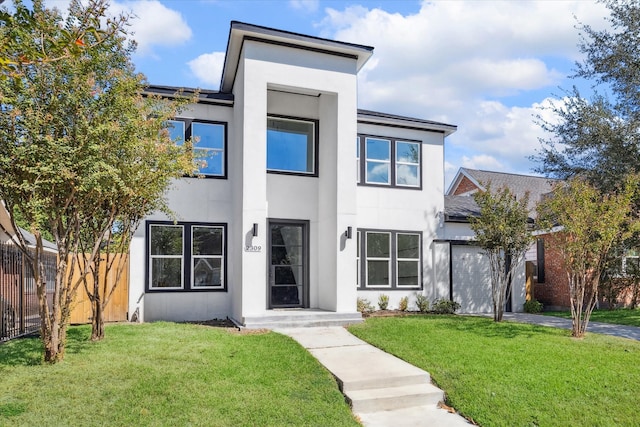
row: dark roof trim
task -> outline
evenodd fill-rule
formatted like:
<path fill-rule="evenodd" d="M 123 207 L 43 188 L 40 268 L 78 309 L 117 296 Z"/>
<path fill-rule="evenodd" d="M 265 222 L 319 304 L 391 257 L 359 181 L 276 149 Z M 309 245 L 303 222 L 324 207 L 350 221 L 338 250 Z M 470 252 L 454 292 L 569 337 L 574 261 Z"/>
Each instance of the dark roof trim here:
<path fill-rule="evenodd" d="M 176 98 L 178 93 L 182 93 L 183 96 L 188 97 L 192 97 L 198 90 L 198 103 L 227 106 L 233 106 L 234 100 L 234 95 L 230 93 L 225 93 L 213 90 L 198 89 L 186 87 L 181 87 L 157 85 L 150 85 L 145 88 L 144 92 L 147 94 L 152 94 L 159 95 L 166 98 L 172 99 Z"/>
<path fill-rule="evenodd" d="M 368 110 L 358 109 L 358 123 L 365 124 L 380 125 L 417 130 L 426 130 L 439 133 L 443 133 L 447 136 L 453 133 L 457 130 L 457 126 L 439 122 L 404 116 L 390 114 Z"/>
<path fill-rule="evenodd" d="M 433 242 L 436 243 L 448 243 L 452 245 L 459 246 L 477 246 L 478 242 L 474 240 L 466 240 L 446 239 L 434 239 Z"/>
<path fill-rule="evenodd" d="M 231 22 L 231 29 L 241 30 L 273 36 L 284 36 L 293 40 L 304 41 L 313 41 L 319 44 L 324 44 L 328 46 L 343 46 L 363 50 L 367 50 L 372 52 L 374 48 L 370 46 L 346 42 L 339 41 L 293 32 L 258 25 L 250 24 L 235 20 Z"/>

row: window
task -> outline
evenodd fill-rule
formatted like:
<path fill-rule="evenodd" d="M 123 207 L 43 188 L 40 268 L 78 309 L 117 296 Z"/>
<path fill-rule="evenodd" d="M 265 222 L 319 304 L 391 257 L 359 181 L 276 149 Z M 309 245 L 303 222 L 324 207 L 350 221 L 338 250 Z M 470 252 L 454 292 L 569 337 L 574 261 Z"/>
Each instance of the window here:
<path fill-rule="evenodd" d="M 419 289 L 422 285 L 421 276 L 421 248 L 422 236 L 420 232 L 415 232 L 376 230 L 360 230 L 357 234 L 357 258 L 358 278 L 357 282 L 360 289 L 373 288 Z"/>
<path fill-rule="evenodd" d="M 226 177 L 226 158 L 225 154 L 226 146 L 226 123 L 186 119 L 177 119 L 168 121 L 169 125 L 168 128 L 170 136 L 180 146 L 184 141 L 190 139 L 194 144 L 194 155 L 198 172 L 206 177 Z"/>
<path fill-rule="evenodd" d="M 160 222 L 147 222 L 148 274 L 147 287 L 148 291 L 192 290 L 226 290 L 225 270 L 226 266 L 226 224 L 211 224 Z"/>
<path fill-rule="evenodd" d="M 277 117 L 269 116 L 267 120 L 267 171 L 272 172 L 317 176 L 317 121 Z"/>
<path fill-rule="evenodd" d="M 390 151 L 391 141 L 387 140 L 370 138 L 366 138 L 366 183 L 384 184 L 388 185 L 390 182 L 391 149 Z"/>
<path fill-rule="evenodd" d="M 385 138 L 366 136 L 358 136 L 357 141 L 357 159 L 358 177 L 357 182 L 363 185 L 370 185 L 421 189 L 421 143 L 416 141 L 399 140 L 392 138 Z M 360 152 L 365 152 L 365 162 L 360 162 Z M 364 176 L 364 182 L 360 181 L 362 176 Z"/>
<path fill-rule="evenodd" d="M 625 250 L 624 255 L 622 259 L 622 271 L 624 275 L 637 275 L 640 270 L 640 250 L 637 248 L 633 248 Z"/>
<path fill-rule="evenodd" d="M 398 287 L 411 287 L 415 288 L 420 286 L 420 234 L 396 233 L 396 283 Z"/>
<path fill-rule="evenodd" d="M 366 285 L 369 287 L 390 287 L 391 245 L 390 233 L 366 232 Z"/>
<path fill-rule="evenodd" d="M 396 141 L 396 185 L 403 186 L 418 187 L 420 184 L 420 144 L 412 142 Z"/>

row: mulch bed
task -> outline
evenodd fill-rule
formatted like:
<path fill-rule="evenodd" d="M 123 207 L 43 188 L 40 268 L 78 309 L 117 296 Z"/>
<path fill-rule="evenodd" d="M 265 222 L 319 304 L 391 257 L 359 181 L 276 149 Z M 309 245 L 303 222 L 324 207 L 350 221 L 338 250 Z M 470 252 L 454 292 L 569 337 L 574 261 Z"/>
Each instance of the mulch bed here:
<path fill-rule="evenodd" d="M 241 335 L 251 335 L 264 334 L 270 332 L 268 329 L 254 329 L 240 328 L 233 323 L 230 319 L 226 318 L 227 319 L 213 319 L 202 321 L 198 321 L 184 322 L 187 323 L 217 328 L 226 329 L 230 333 Z"/>

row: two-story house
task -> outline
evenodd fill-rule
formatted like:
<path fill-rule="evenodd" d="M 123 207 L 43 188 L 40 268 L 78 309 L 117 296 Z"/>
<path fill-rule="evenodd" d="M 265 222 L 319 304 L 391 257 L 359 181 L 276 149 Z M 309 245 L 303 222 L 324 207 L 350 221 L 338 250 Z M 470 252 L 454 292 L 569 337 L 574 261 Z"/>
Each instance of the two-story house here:
<path fill-rule="evenodd" d="M 449 297 L 447 252 L 437 242 L 442 236 L 444 204 L 444 140 L 457 129 L 453 125 L 357 109 L 357 74 L 373 53 L 372 47 L 329 40 L 232 21 L 219 91 L 201 91 L 198 103 L 190 106 L 172 122 L 171 132 L 174 139 L 194 138 L 203 157 L 200 166 L 201 179 L 186 177 L 177 181 L 168 194 L 169 204 L 178 217 L 177 223 L 160 214 L 149 216 L 132 240 L 129 313 L 143 320 L 199 320 L 228 317 L 247 327 L 267 326 L 292 317 L 311 324 L 336 324 L 360 320 L 355 304 L 358 296 L 376 303 L 381 292 L 390 297 L 390 307 L 396 307 L 401 298 L 421 293 L 432 299 Z M 178 88 L 151 86 L 147 90 L 170 97 Z M 437 272 L 438 264 L 447 271 Z"/>

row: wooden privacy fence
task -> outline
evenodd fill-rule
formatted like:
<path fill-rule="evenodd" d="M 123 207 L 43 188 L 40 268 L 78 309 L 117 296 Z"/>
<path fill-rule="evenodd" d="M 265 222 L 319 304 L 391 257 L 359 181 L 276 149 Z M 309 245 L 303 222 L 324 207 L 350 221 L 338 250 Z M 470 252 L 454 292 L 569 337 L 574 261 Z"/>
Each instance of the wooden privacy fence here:
<path fill-rule="evenodd" d="M 107 293 L 116 283 L 118 266 L 121 261 L 125 263 L 116 288 L 103 314 L 103 318 L 105 322 L 127 321 L 129 273 L 129 257 L 125 254 L 111 254 L 110 257 L 115 257 L 112 269 L 107 276 Z M 92 313 L 91 302 L 86 292 L 84 285 L 80 283 L 74 302 L 70 318 L 70 324 L 78 324 L 91 323 Z M 101 280 L 105 277 L 106 263 L 106 256 L 103 254 L 103 260 L 100 264 L 99 279 Z M 92 278 L 88 278 L 88 286 L 92 289 L 93 283 Z M 100 293 L 104 300 L 102 293 L 104 288 L 104 284 L 100 283 Z M 78 273 L 75 274 L 74 281 L 79 277 Z"/>

